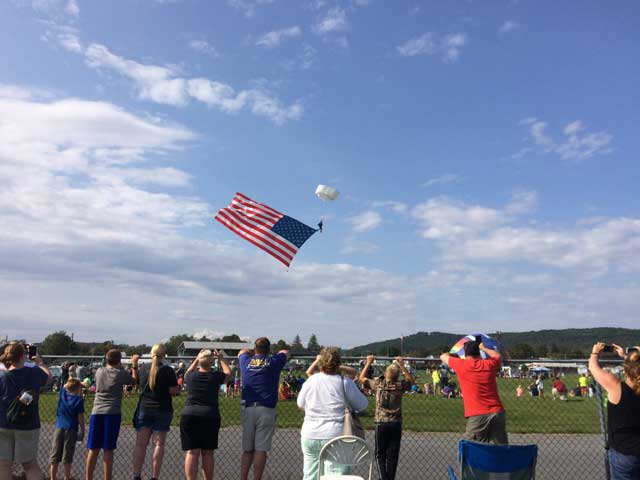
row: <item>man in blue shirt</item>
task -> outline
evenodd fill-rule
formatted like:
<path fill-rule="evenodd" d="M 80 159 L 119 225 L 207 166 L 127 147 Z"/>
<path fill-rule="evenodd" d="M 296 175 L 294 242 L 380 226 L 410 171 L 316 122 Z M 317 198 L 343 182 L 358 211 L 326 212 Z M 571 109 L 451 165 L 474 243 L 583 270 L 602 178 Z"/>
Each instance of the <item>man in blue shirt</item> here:
<path fill-rule="evenodd" d="M 289 351 L 284 350 L 275 355 L 270 355 L 271 344 L 268 338 L 262 337 L 255 340 L 255 350 L 253 356 L 249 350 L 241 350 L 238 355 L 242 381 L 242 397 L 243 451 L 241 469 L 241 480 L 247 480 L 252 463 L 254 468 L 254 480 L 261 480 L 266 463 L 267 453 L 271 448 L 272 438 L 275 430 L 276 416 L 276 409 L 280 373 L 290 357 Z"/>

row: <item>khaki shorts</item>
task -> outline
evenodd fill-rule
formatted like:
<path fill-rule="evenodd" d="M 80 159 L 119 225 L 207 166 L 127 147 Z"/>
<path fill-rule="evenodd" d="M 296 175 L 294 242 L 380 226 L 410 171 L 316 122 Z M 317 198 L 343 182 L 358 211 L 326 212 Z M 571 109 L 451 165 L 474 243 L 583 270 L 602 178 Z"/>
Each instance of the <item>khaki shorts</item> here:
<path fill-rule="evenodd" d="M 69 464 L 73 463 L 73 459 L 78 436 L 76 431 L 73 430 L 56 428 L 53 438 L 52 448 L 50 454 L 50 464 L 58 464 L 60 463 Z"/>
<path fill-rule="evenodd" d="M 258 451 L 268 452 L 271 448 L 273 435 L 275 431 L 276 419 L 276 409 L 259 406 L 252 406 L 250 407 L 242 407 L 242 418 L 243 432 L 242 443 L 243 451 L 247 452 Z"/>
<path fill-rule="evenodd" d="M 37 459 L 40 429 L 25 430 L 0 429 L 0 460 L 23 464 L 28 463 Z"/>
<path fill-rule="evenodd" d="M 508 444 L 508 438 L 506 430 L 506 416 L 505 412 L 500 412 L 484 415 L 472 416 L 467 419 L 465 438 L 472 441 L 500 444 Z"/>

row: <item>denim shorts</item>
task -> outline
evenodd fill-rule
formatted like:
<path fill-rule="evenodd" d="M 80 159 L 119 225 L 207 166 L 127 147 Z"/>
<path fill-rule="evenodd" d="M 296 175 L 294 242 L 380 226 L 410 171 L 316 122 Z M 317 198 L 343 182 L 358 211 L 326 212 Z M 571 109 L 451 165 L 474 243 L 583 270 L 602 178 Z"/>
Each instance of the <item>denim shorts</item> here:
<path fill-rule="evenodd" d="M 173 412 L 146 412 L 143 410 L 138 411 L 137 424 L 137 430 L 144 428 L 148 428 L 155 432 L 169 432 L 173 416 Z"/>

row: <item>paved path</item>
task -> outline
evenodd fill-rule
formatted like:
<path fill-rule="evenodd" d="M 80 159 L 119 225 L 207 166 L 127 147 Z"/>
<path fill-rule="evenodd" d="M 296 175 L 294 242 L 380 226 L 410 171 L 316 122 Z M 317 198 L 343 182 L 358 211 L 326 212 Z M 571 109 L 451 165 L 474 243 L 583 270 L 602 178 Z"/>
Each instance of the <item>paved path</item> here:
<path fill-rule="evenodd" d="M 537 472 L 537 479 L 588 480 L 602 480 L 604 476 L 602 441 L 599 435 L 544 434 L 520 435 L 512 434 L 509 439 L 513 444 L 536 443 L 539 447 L 539 456 Z M 450 433 L 418 433 L 404 432 L 397 480 L 446 479 L 447 464 L 455 465 L 459 435 Z M 301 480 L 302 458 L 298 431 L 281 429 L 276 432 L 272 453 L 269 458 L 265 480 Z M 238 427 L 229 427 L 220 432 L 220 448 L 216 453 L 216 479 L 239 479 L 241 431 Z M 114 479 L 131 479 L 131 460 L 136 433 L 129 427 L 123 427 L 115 457 Z M 180 449 L 179 429 L 173 428 L 167 439 L 167 446 L 161 479 L 183 479 L 183 455 Z M 47 466 L 52 426 L 46 425 L 42 428 L 39 454 L 41 466 Z M 86 449 L 79 445 L 76 454 L 73 471 L 75 478 L 82 479 Z M 99 462 L 95 479 L 102 479 L 101 466 Z M 368 431 L 366 440 L 373 446 L 373 435 Z M 147 464 L 145 472 L 151 473 Z M 148 479 L 150 474 L 142 477 Z"/>

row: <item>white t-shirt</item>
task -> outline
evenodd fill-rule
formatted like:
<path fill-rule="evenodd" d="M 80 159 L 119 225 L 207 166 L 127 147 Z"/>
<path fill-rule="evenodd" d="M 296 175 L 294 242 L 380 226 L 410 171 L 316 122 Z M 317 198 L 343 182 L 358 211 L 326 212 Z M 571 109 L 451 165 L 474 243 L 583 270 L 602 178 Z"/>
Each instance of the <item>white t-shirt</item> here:
<path fill-rule="evenodd" d="M 368 405 L 368 400 L 359 390 L 353 380 L 336 375 L 328 375 L 321 372 L 312 376 L 304 382 L 297 399 L 297 405 L 305 410 L 305 417 L 300 436 L 307 439 L 322 440 L 331 439 L 342 435 L 345 405 L 343 383 L 349 405 L 352 410 L 358 412 L 365 410 Z"/>

